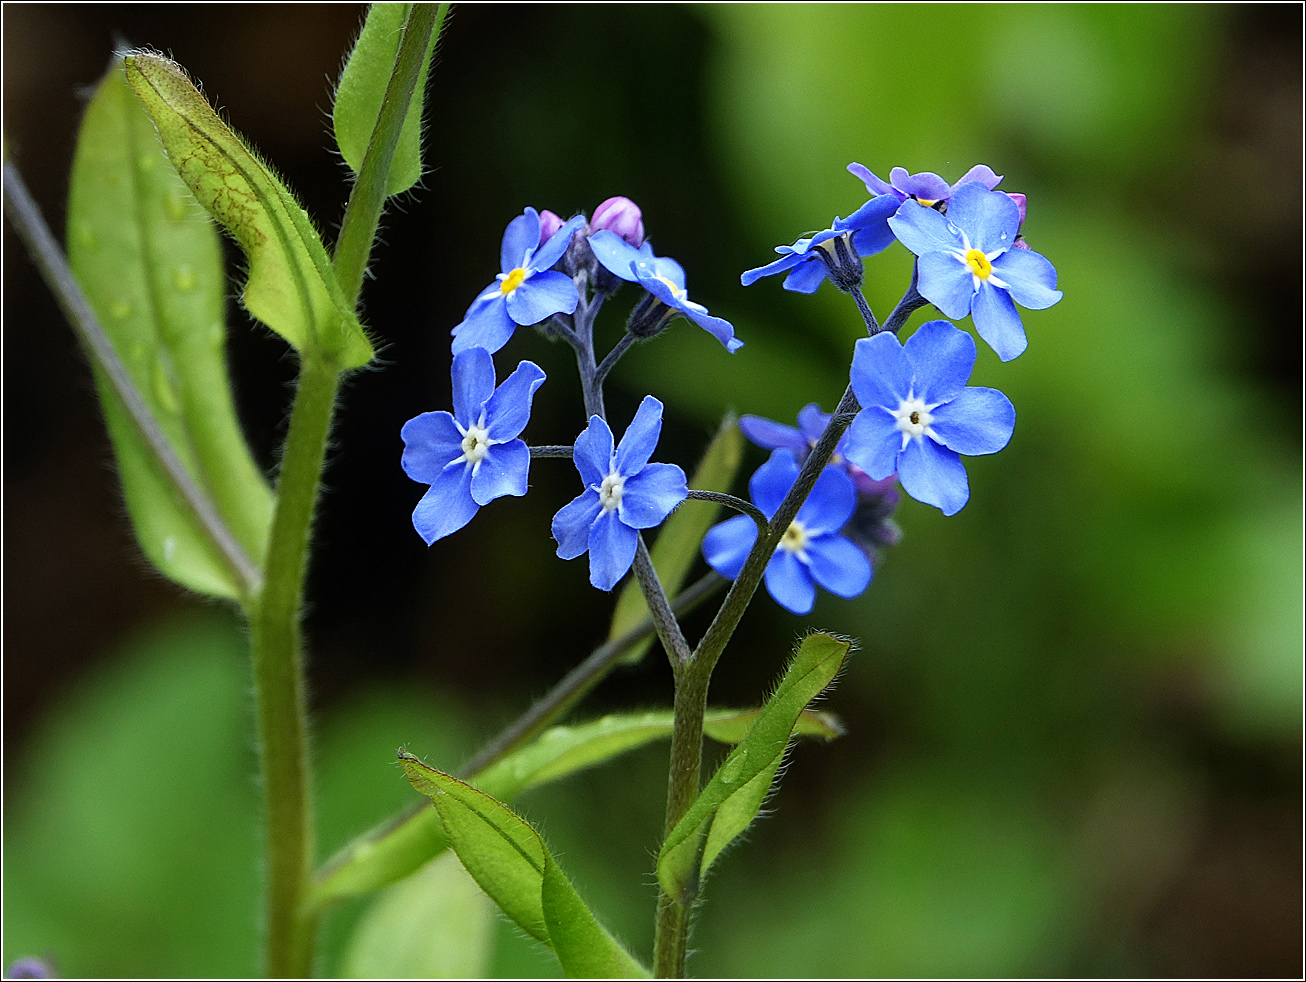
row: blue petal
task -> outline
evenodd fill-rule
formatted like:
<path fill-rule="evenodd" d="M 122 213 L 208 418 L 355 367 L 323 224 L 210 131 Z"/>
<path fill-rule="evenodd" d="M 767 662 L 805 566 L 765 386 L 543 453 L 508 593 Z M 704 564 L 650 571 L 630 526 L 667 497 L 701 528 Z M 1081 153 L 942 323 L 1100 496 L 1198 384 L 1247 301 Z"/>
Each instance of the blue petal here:
<path fill-rule="evenodd" d="M 749 483 L 750 496 L 759 509 L 769 518 L 773 516 L 798 475 L 800 469 L 798 463 L 790 453 L 778 449 L 751 477 Z"/>
<path fill-rule="evenodd" d="M 1041 310 L 1052 306 L 1062 298 L 1062 292 L 1056 289 L 1057 275 L 1054 267 L 1045 257 L 1032 251 L 1013 249 L 995 258 L 993 262 L 993 273 L 1007 283 L 1010 295 L 1015 302 L 1028 309 Z"/>
<path fill-rule="evenodd" d="M 683 267 L 675 260 L 669 257 L 658 257 L 653 255 L 650 248 L 646 255 L 642 254 L 636 262 L 636 270 L 637 278 L 641 279 L 649 277 L 662 281 L 669 281 L 682 291 L 686 289 L 686 279 Z"/>
<path fill-rule="evenodd" d="M 967 475 L 957 453 L 926 438 L 912 440 L 899 456 L 898 479 L 904 490 L 918 501 L 938 507 L 947 516 L 955 514 L 966 504 L 969 494 Z"/>
<path fill-rule="evenodd" d="M 813 257 L 806 262 L 796 266 L 783 282 L 782 287 L 787 291 L 805 294 L 812 294 L 828 276 L 828 270 L 824 263 L 817 258 Z"/>
<path fill-rule="evenodd" d="M 710 528 L 702 542 L 702 552 L 707 563 L 719 574 L 729 579 L 734 579 L 738 576 L 747 557 L 757 539 L 757 527 L 752 519 L 744 515 L 738 515 Z"/>
<path fill-rule="evenodd" d="M 454 418 L 465 427 L 478 423 L 482 409 L 495 390 L 496 377 L 494 365 L 489 352 L 480 346 L 455 353 L 451 369 Z"/>
<path fill-rule="evenodd" d="M 548 270 L 563 256 L 571 242 L 574 232 L 585 223 L 584 215 L 578 215 L 569 220 L 557 230 L 530 260 L 529 269 L 539 271 Z"/>
<path fill-rule="evenodd" d="M 612 274 L 628 282 L 635 282 L 636 278 L 630 266 L 645 257 L 645 252 L 632 246 L 614 232 L 604 229 L 590 236 L 588 242 L 596 258 Z M 652 256 L 651 246 L 645 243 L 647 258 Z"/>
<path fill-rule="evenodd" d="M 806 454 L 809 449 L 808 441 L 798 429 L 758 416 L 749 414 L 739 418 L 738 425 L 744 436 L 756 446 L 768 450 L 783 448 L 801 456 Z"/>
<path fill-rule="evenodd" d="M 498 441 L 507 441 L 518 437 L 528 423 L 534 393 L 546 379 L 544 371 L 531 361 L 522 361 L 509 377 L 496 389 L 485 404 L 486 418 L 486 427 L 491 438 Z"/>
<path fill-rule="evenodd" d="M 934 252 L 947 252 L 961 248 L 961 237 L 950 228 L 948 220 L 934 209 L 923 206 L 911 199 L 902 203 L 894 217 L 887 220 L 896 236 L 909 250 L 919 256 Z"/>
<path fill-rule="evenodd" d="M 512 220 L 506 228 L 501 245 L 501 272 L 508 273 L 515 269 L 525 267 L 531 254 L 539 247 L 540 226 L 538 212 L 533 207 L 527 207 L 523 213 Z"/>
<path fill-rule="evenodd" d="M 815 585 L 809 571 L 795 555 L 784 550 L 778 549 L 765 569 L 765 581 L 768 592 L 782 606 L 796 614 L 802 615 L 811 612 L 815 597 Z"/>
<path fill-rule="evenodd" d="M 741 274 L 740 283 L 746 287 L 751 285 L 759 279 L 768 276 L 775 275 L 790 269 L 807 260 L 804 255 L 790 254 L 782 257 L 765 266 L 748 270 Z"/>
<path fill-rule="evenodd" d="M 1010 361 L 1022 353 L 1027 347 L 1027 340 L 1020 317 L 1010 296 L 1005 290 L 984 283 L 974 298 L 972 316 L 976 330 L 998 355 L 1002 361 Z"/>
<path fill-rule="evenodd" d="M 1009 399 L 998 390 L 984 387 L 967 387 L 949 402 L 936 408 L 933 412 L 932 427 L 946 446 L 960 454 L 969 455 L 980 455 L 996 453 L 1008 444 L 1014 429 L 1015 410 Z"/>
<path fill-rule="evenodd" d="M 977 355 L 975 342 L 968 333 L 960 330 L 947 321 L 935 320 L 923 324 L 904 345 L 904 351 L 914 370 L 915 384 L 915 395 L 929 404 L 944 402 L 952 398 L 964 388 L 971 375 Z"/>
<path fill-rule="evenodd" d="M 496 498 L 507 495 L 520 496 L 526 495 L 530 462 L 530 451 L 522 440 L 515 439 L 505 443 L 491 446 L 486 455 L 473 470 L 471 494 L 478 505 L 485 505 Z"/>
<path fill-rule="evenodd" d="M 462 437 L 450 412 L 439 411 L 423 413 L 405 423 L 400 434 L 405 446 L 401 460 L 402 469 L 410 478 L 421 483 L 432 484 L 449 463 L 464 456 L 461 445 Z"/>
<path fill-rule="evenodd" d="M 883 480 L 895 472 L 899 453 L 902 447 L 902 431 L 898 429 L 894 418 L 884 407 L 873 405 L 862 410 L 855 418 L 849 430 L 844 456 L 875 480 Z"/>
<path fill-rule="evenodd" d="M 415 508 L 412 517 L 414 528 L 428 545 L 464 527 L 475 515 L 479 507 L 470 493 L 471 469 L 464 462 L 459 461 L 450 464 L 441 472 Z"/>
<path fill-rule="evenodd" d="M 816 403 L 809 403 L 800 410 L 797 416 L 800 431 L 809 446 L 815 443 L 823 433 L 832 415 L 822 412 Z"/>
<path fill-rule="evenodd" d="M 967 183 L 958 188 L 949 201 L 947 221 L 963 231 L 969 239 L 971 247 L 986 253 L 1011 248 L 1015 241 L 1019 226 L 1019 208 L 1006 193 L 988 190 L 982 183 Z"/>
<path fill-rule="evenodd" d="M 973 167 L 956 182 L 952 186 L 953 193 L 962 186 L 969 183 L 979 183 L 989 190 L 996 188 L 1003 178 L 995 173 L 989 166 L 981 164 Z"/>
<path fill-rule="evenodd" d="M 648 463 L 659 439 L 662 425 L 663 403 L 651 396 L 645 396 L 616 449 L 615 456 L 615 471 L 624 477 L 634 476 Z"/>
<path fill-rule="evenodd" d="M 890 332 L 884 331 L 870 338 L 861 338 L 856 342 L 850 373 L 851 383 L 861 407 L 881 406 L 894 411 L 911 391 L 913 380 L 912 367 L 896 337 Z"/>
<path fill-rule="evenodd" d="M 878 228 L 897 212 L 902 200 L 890 192 L 872 197 L 847 218 L 837 218 L 831 228 L 840 231 L 846 231 L 854 229 L 867 229 Z"/>
<path fill-rule="evenodd" d="M 805 551 L 809 570 L 816 583 L 831 593 L 844 598 L 853 598 L 863 593 L 872 579 L 872 567 L 865 554 L 848 539 L 837 535 L 821 536 L 810 541 Z"/>
<path fill-rule="evenodd" d="M 712 335 L 725 346 L 730 353 L 734 353 L 744 346 L 744 342 L 735 338 L 732 324 L 724 319 L 693 310 L 684 310 L 684 315 Z"/>
<path fill-rule="evenodd" d="M 857 230 L 852 237 L 852 242 L 859 256 L 864 258 L 877 254 L 885 249 L 895 241 L 895 236 L 888 224 L 885 222 Z"/>
<path fill-rule="evenodd" d="M 950 253 L 934 252 L 921 255 L 917 263 L 919 292 L 949 318 L 960 319 L 970 312 L 974 293 L 974 277 L 968 266 Z"/>
<path fill-rule="evenodd" d="M 598 493 L 592 489 L 588 489 L 555 514 L 552 523 L 552 533 L 558 544 L 557 554 L 560 558 L 568 560 L 575 558 L 588 550 L 590 529 L 601 508 Z"/>
<path fill-rule="evenodd" d="M 579 298 L 577 289 L 573 279 L 560 271 L 548 270 L 531 275 L 506 297 L 506 308 L 511 318 L 518 324 L 527 326 L 541 322 L 557 313 L 571 313 L 575 311 Z"/>
<path fill-rule="evenodd" d="M 463 321 L 452 330 L 453 337 L 452 350 L 455 354 L 477 347 L 483 348 L 492 353 L 501 349 L 511 337 L 517 325 L 509 315 L 503 296 L 495 296 L 487 300 L 475 302 L 469 310 Z"/>
<path fill-rule="evenodd" d="M 891 194 L 894 189 L 890 183 L 881 179 L 862 164 L 855 162 L 848 165 L 846 169 L 852 174 L 862 180 L 866 186 L 868 193 L 875 195 Z"/>
<path fill-rule="evenodd" d="M 619 517 L 624 524 L 636 529 L 652 528 L 660 524 L 687 496 L 687 481 L 683 470 L 677 465 L 658 463 L 646 465 L 639 473 L 625 480 L 623 494 L 619 507 Z"/>
<path fill-rule="evenodd" d="M 800 508 L 796 517 L 811 534 L 819 535 L 836 532 L 846 524 L 856 507 L 856 491 L 851 479 L 843 470 L 835 466 L 826 466 L 818 477 L 809 496 Z"/>
<path fill-rule="evenodd" d="M 590 530 L 589 546 L 590 558 L 590 582 L 594 587 L 609 592 L 630 568 L 636 551 L 638 532 L 621 522 L 616 510 L 600 511 Z"/>
<path fill-rule="evenodd" d="M 608 475 L 612 464 L 613 446 L 613 436 L 606 422 L 596 415 L 591 417 L 587 428 L 578 436 L 573 449 L 573 460 L 585 485 L 598 487 Z"/>

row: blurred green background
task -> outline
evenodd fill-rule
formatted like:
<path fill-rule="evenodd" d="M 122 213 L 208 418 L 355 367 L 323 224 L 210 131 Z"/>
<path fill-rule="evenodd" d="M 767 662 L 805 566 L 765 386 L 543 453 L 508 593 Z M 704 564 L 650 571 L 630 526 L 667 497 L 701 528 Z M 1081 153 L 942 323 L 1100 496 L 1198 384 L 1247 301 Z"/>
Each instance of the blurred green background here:
<path fill-rule="evenodd" d="M 398 471 L 400 424 L 448 402 L 448 331 L 493 273 L 502 227 L 527 204 L 568 214 L 620 193 L 639 201 L 656 250 L 684 263 L 693 296 L 733 322 L 748 346 L 734 356 L 686 324 L 626 357 L 608 400 L 619 429 L 649 390 L 669 405 L 660 458 L 690 464 L 727 407 L 789 421 L 804 403 L 837 400 L 860 323 L 853 305 L 826 286 L 813 298 L 784 294 L 774 280 L 741 290 L 738 273 L 865 200 L 847 162 L 957 175 L 984 161 L 1030 198 L 1026 238 L 1057 265 L 1064 301 L 1024 317 L 1031 348 L 1008 366 L 982 348 L 975 382 L 1004 389 L 1020 413 L 1010 448 L 969 464 L 973 500 L 952 520 L 908 499 L 898 513 L 906 535 L 857 602 L 823 597 L 809 618 L 794 618 L 760 596 L 717 672 L 714 703 L 755 704 L 807 626 L 858 636 L 862 646 L 829 703 L 850 729 L 836 744 L 798 748 L 769 814 L 717 868 L 696 928 L 691 972 L 713 976 L 1298 975 L 1302 958 L 1301 7 L 1281 6 L 471 6 L 455 9 L 430 80 L 425 187 L 391 212 L 365 296 L 368 325 L 385 343 L 380 363 L 347 386 L 319 527 L 308 614 L 323 855 L 414 796 L 391 760 L 400 743 L 451 770 L 602 639 L 610 602 L 587 586 L 585 564 L 554 559 L 548 517 L 577 492 L 570 466 L 537 462 L 529 497 L 495 502 L 465 531 L 426 550 L 407 521 L 421 490 Z M 257 969 L 258 826 L 248 667 L 240 627 L 227 610 L 186 597 L 147 570 L 132 542 L 82 356 L 14 237 L 4 232 L 4 959 L 45 954 L 67 975 L 248 975 Z M 118 39 L 171 52 L 287 178 L 324 229 L 335 230 L 348 188 L 327 136 L 330 85 L 363 14 L 360 6 L 4 6 L 5 144 L 59 228 L 83 85 L 94 84 Z M 604 920 L 640 953 L 650 950 L 666 749 L 657 746 L 520 802 Z M 294 369 L 281 344 L 231 304 L 231 363 L 244 423 L 261 462 L 272 472 Z M 521 331 L 498 364 L 531 357 L 551 374 L 537 401 L 531 442 L 570 442 L 583 420 L 568 351 Z M 497 975 L 556 974 L 552 960 L 468 898 L 461 937 Z M 604 683 L 579 715 L 670 704 L 670 675 L 659 651 Z M 910 255 L 897 245 L 867 264 L 868 297 L 883 317 L 906 285 Z M 325 927 L 326 972 L 362 971 L 349 940 L 368 903 L 341 908 Z M 437 939 L 448 912 L 410 926 Z M 614 342 L 628 297 L 606 323 Z"/>

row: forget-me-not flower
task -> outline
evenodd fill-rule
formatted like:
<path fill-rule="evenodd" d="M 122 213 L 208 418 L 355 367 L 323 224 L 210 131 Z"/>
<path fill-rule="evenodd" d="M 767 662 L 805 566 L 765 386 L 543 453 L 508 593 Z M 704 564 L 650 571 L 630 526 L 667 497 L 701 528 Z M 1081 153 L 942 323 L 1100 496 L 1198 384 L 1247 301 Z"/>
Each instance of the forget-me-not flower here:
<path fill-rule="evenodd" d="M 785 290 L 810 294 L 828 277 L 843 290 L 855 288 L 861 281 L 860 260 L 884 250 L 895 240 L 887 222 L 901 203 L 895 196 L 884 194 L 871 199 L 846 219 L 837 217 L 830 228 L 799 239 L 791 245 L 775 247 L 781 258 L 765 266 L 746 271 L 741 276 L 741 285 L 748 286 L 763 277 L 789 272 L 782 285 Z"/>
<path fill-rule="evenodd" d="M 1044 256 L 1029 250 L 1014 248 L 1020 224 L 1019 206 L 1008 194 L 987 190 L 981 183 L 967 183 L 951 196 L 946 217 L 933 209 L 906 201 L 888 222 L 900 241 L 918 257 L 918 292 L 948 317 L 961 318 L 970 312 L 977 331 L 1005 362 L 1023 353 L 1028 343 L 1015 303 L 1030 309 L 1046 309 L 1061 300 L 1055 268 Z"/>
<path fill-rule="evenodd" d="M 862 408 L 852 423 L 845 452 L 849 460 L 878 480 L 896 472 L 907 494 L 952 516 L 968 502 L 969 490 L 966 472 L 959 455 L 993 454 L 1008 444 L 1014 428 L 1015 409 L 1005 395 L 995 389 L 967 386 L 977 355 L 974 339 L 945 320 L 935 320 L 922 325 L 903 346 L 890 331 L 857 341 L 851 371 L 851 384 Z"/>
<path fill-rule="evenodd" d="M 940 202 L 946 203 L 958 189 L 967 184 L 977 183 L 989 190 L 994 189 L 1003 178 L 986 165 L 976 165 L 952 185 L 937 174 L 930 172 L 911 174 L 903 167 L 892 167 L 889 181 L 882 180 L 862 164 L 854 162 L 847 166 L 848 171 L 863 181 L 869 194 L 877 196 L 890 194 L 900 203 L 911 198 L 928 207 L 932 207 Z"/>
<path fill-rule="evenodd" d="M 596 414 L 574 443 L 573 460 L 587 489 L 555 515 L 551 526 L 560 559 L 573 559 L 588 551 L 590 555 L 590 583 L 608 592 L 630 568 L 637 548 L 638 530 L 656 527 L 687 497 L 687 480 L 682 468 L 673 464 L 648 463 L 661 433 L 663 405 L 658 399 L 646 395 L 616 449 L 609 425 Z"/>
<path fill-rule="evenodd" d="M 726 320 L 710 315 L 705 307 L 688 299 L 683 268 L 672 258 L 655 256 L 649 243 L 645 240 L 637 249 L 613 231 L 604 229 L 591 235 L 588 240 L 593 253 L 603 267 L 622 280 L 640 285 L 662 308 L 652 317 L 662 323 L 679 313 L 715 337 L 732 353 L 743 346 L 743 342 L 735 338 L 733 326 Z M 651 336 L 657 330 L 649 329 L 641 332 Z"/>
<path fill-rule="evenodd" d="M 782 606 L 796 614 L 806 614 L 813 608 L 816 584 L 841 597 L 852 598 L 863 592 L 872 580 L 872 565 L 861 549 L 841 533 L 857 506 L 857 495 L 849 476 L 837 467 L 825 467 L 766 566 L 764 577 L 768 593 Z M 701 551 L 711 567 L 726 578 L 736 579 L 759 534 L 754 519 L 741 514 L 715 526 L 705 535 Z M 779 448 L 753 475 L 748 484 L 752 500 L 768 518 L 773 516 L 799 474 L 800 465 L 791 453 Z"/>
<path fill-rule="evenodd" d="M 584 222 L 584 216 L 577 216 L 564 223 L 541 244 L 541 215 L 529 206 L 508 224 L 501 243 L 501 273 L 497 275 L 497 281 L 480 294 L 469 307 L 462 322 L 453 329 L 452 351 L 456 354 L 478 346 L 494 353 L 506 344 L 518 325 L 528 326 L 543 321 L 557 313 L 573 313 L 580 300 L 572 277 L 550 268 L 560 259 L 570 243 L 572 235 Z"/>
<path fill-rule="evenodd" d="M 530 455 L 528 447 L 519 437 L 529 418 L 533 394 L 545 379 L 545 373 L 533 363 L 525 360 L 498 388 L 492 358 L 484 348 L 476 347 L 455 354 L 452 366 L 454 412 L 426 412 L 408 421 L 400 432 L 405 445 L 401 466 L 411 479 L 431 485 L 413 512 L 413 525 L 428 545 L 464 527 L 481 507 L 499 496 L 526 494 Z"/>

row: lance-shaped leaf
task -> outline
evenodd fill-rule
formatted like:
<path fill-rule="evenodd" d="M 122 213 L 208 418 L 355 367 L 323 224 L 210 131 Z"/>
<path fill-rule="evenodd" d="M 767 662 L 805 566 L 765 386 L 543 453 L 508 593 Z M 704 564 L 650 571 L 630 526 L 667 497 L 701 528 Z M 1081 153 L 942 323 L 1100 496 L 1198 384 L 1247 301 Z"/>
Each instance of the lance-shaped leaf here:
<path fill-rule="evenodd" d="M 808 703 L 833 682 L 851 646 L 849 641 L 818 633 L 804 638 L 776 691 L 763 708 L 744 740 L 731 752 L 663 844 L 657 865 L 658 879 L 666 895 L 686 904 L 696 892 L 697 884 L 721 850 L 752 823 L 767 796 L 797 722 Z"/>
<path fill-rule="evenodd" d="M 596 920 L 529 823 L 490 795 L 422 763 L 410 754 L 401 752 L 399 758 L 412 785 L 431 799 L 451 845 L 469 874 L 518 926 L 553 949 L 568 977 L 641 978 L 649 974 Z"/>
<path fill-rule="evenodd" d="M 124 57 L 127 79 L 149 112 L 169 158 L 198 201 L 237 239 L 249 260 L 249 274 L 242 299 L 248 311 L 300 351 L 327 356 L 346 369 L 359 366 L 371 359 L 372 348 L 340 288 L 323 245 L 307 214 L 272 171 L 219 118 L 180 66 L 157 54 L 138 50 Z"/>
<path fill-rule="evenodd" d="M 589 723 L 549 728 L 533 742 L 500 760 L 474 779 L 473 785 L 501 800 L 510 800 L 524 791 L 605 762 L 621 754 L 670 736 L 673 719 L 669 710 L 642 714 L 612 715 Z M 449 845 L 434 811 L 425 809 L 394 819 L 349 844 L 326 865 L 313 894 L 315 905 L 377 889 L 408 875 Z M 762 711 L 721 709 L 707 711 L 704 730 L 710 738 L 727 743 L 740 741 Z M 794 728 L 794 734 L 828 741 L 843 734 L 842 728 L 832 713 L 804 711 Z"/>
<path fill-rule="evenodd" d="M 716 520 L 721 506 L 707 501 L 687 500 L 666 520 L 650 552 L 651 559 L 667 595 L 673 597 L 679 593 L 689 572 L 698 556 L 703 537 Z M 743 439 L 733 415 L 725 417 L 688 485 L 696 490 L 729 492 L 742 459 Z M 619 637 L 639 624 L 649 613 L 637 579 L 632 577 L 623 590 L 613 613 L 609 640 Z M 622 660 L 626 665 L 642 659 L 654 642 L 651 637 L 632 647 Z"/>
<path fill-rule="evenodd" d="M 205 492 L 234 538 L 255 564 L 262 564 L 272 511 L 272 496 L 247 447 L 235 413 L 225 359 L 225 281 L 218 235 L 162 152 L 151 119 L 115 64 L 99 85 L 86 110 L 79 133 L 69 192 L 67 242 L 70 266 L 113 347 L 155 421 L 195 484 Z M 94 359 L 97 388 L 113 443 L 129 514 L 143 551 L 161 572 L 190 589 L 216 596 L 239 597 L 240 584 L 174 486 Z"/>
<path fill-rule="evenodd" d="M 338 146 L 346 162 L 356 175 L 361 171 L 364 158 L 373 134 L 398 53 L 403 31 L 413 7 L 411 3 L 374 3 L 369 8 L 363 28 L 346 64 L 337 87 L 333 109 L 333 127 Z M 449 5 L 443 3 L 398 140 L 386 190 L 389 195 L 401 193 L 414 185 L 421 176 L 421 127 L 424 89 L 430 62 Z"/>

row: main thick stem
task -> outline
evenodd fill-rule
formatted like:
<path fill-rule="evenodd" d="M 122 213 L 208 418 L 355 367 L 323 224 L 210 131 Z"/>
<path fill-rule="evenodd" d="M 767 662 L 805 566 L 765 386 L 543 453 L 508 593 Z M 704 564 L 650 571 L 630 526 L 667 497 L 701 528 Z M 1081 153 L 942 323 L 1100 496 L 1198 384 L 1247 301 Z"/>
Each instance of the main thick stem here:
<path fill-rule="evenodd" d="M 282 460 L 262 594 L 250 609 L 251 641 L 266 818 L 267 866 L 267 971 L 271 977 L 306 977 L 311 974 L 316 918 L 304 905 L 312 871 L 314 836 L 300 615 L 314 507 L 341 369 L 319 356 L 304 356 Z"/>

